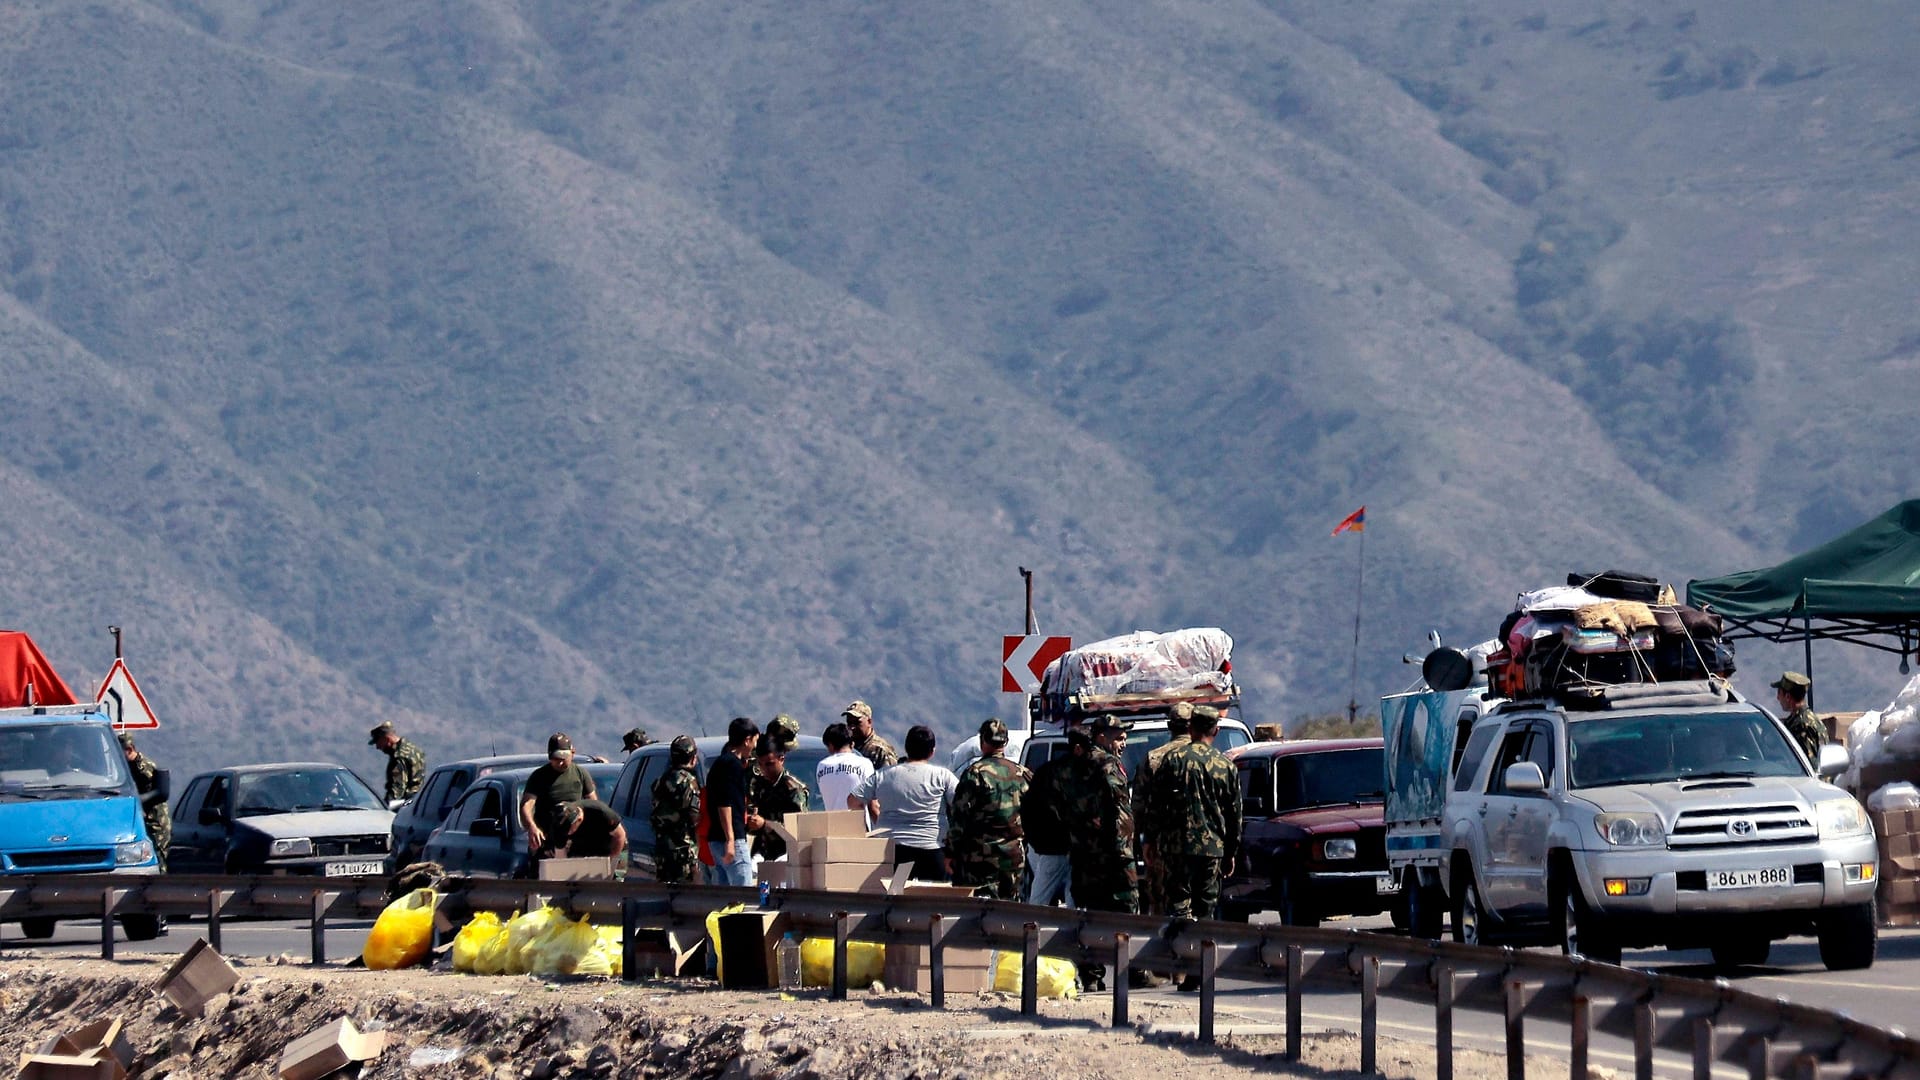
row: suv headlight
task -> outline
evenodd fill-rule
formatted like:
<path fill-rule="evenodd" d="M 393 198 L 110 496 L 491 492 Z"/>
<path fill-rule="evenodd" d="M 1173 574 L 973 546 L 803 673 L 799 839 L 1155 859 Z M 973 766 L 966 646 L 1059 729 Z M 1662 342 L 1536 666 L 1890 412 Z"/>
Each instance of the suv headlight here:
<path fill-rule="evenodd" d="M 308 856 L 312 854 L 312 842 L 310 838 L 294 838 L 290 839 L 276 839 L 271 842 L 269 850 L 269 857 L 291 857 Z"/>
<path fill-rule="evenodd" d="M 1354 838 L 1334 838 L 1326 841 L 1322 849 L 1323 857 L 1328 860 L 1345 860 L 1357 858 L 1357 844 Z"/>
<path fill-rule="evenodd" d="M 1860 835 L 1868 831 L 1869 825 L 1865 812 L 1858 801 L 1850 797 L 1824 800 L 1817 805 L 1819 833 L 1822 839 L 1833 839 Z"/>
<path fill-rule="evenodd" d="M 1664 828 L 1658 816 L 1650 813 L 1634 812 L 1608 812 L 1595 815 L 1595 824 L 1600 837 L 1611 845 L 1618 847 L 1643 847 L 1664 845 L 1665 841 Z"/>
<path fill-rule="evenodd" d="M 141 840 L 127 843 L 119 843 L 114 846 L 115 865 L 120 866 L 140 865 L 153 861 L 155 857 L 154 847 L 150 841 Z"/>

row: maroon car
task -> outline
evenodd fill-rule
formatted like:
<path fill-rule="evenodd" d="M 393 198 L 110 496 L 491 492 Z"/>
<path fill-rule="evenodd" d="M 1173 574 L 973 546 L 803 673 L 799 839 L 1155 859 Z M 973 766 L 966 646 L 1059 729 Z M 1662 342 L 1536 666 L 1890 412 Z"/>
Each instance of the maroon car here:
<path fill-rule="evenodd" d="M 1240 747 L 1229 754 L 1239 772 L 1243 801 L 1243 839 L 1240 858 L 1222 887 L 1222 917 L 1243 921 L 1258 911 L 1276 911 L 1285 924 L 1312 926 L 1331 915 L 1371 915 L 1397 908 L 1398 890 L 1385 862 L 1383 813 L 1384 767 L 1381 738 L 1263 742 Z"/>

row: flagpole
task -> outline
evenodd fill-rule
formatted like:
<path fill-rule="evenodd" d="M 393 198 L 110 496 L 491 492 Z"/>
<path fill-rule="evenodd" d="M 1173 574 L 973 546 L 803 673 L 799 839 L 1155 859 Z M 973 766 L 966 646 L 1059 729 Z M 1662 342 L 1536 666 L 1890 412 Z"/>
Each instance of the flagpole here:
<path fill-rule="evenodd" d="M 1353 646 L 1350 673 L 1350 687 L 1349 720 L 1350 724 L 1357 722 L 1357 664 L 1364 590 L 1364 548 L 1367 531 L 1363 528 L 1359 530 L 1360 542 L 1357 560 L 1356 587 L 1356 610 L 1354 622 Z"/>

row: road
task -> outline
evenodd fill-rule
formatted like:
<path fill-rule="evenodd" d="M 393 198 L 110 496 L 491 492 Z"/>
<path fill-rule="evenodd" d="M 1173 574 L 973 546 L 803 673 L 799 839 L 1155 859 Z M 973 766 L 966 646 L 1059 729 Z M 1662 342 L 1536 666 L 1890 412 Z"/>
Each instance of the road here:
<path fill-rule="evenodd" d="M 1725 976 L 1739 989 L 1851 1014 L 1858 1019 L 1883 1027 L 1911 1028 L 1920 1012 L 1920 928 L 1881 931 L 1878 961 L 1869 971 L 1833 973 L 1823 969 L 1811 938 L 1776 943 L 1767 966 L 1738 970 Z M 222 924 L 223 951 L 229 955 L 307 957 L 311 939 L 310 925 L 302 920 L 245 922 L 229 920 Z M 1226 981 L 1218 996 L 1217 1025 L 1223 1033 L 1237 1025 L 1284 1025 L 1284 994 L 1269 984 Z M 98 921 L 63 923 L 50 941 L 28 942 L 13 924 L 0 925 L 0 957 L 31 950 L 42 955 L 98 956 Z M 1434 1037 L 1432 1007 L 1382 998 L 1378 1020 L 1382 1035 L 1422 1044 Z M 1350 993 L 1313 993 L 1304 1004 L 1303 1020 L 1308 1030 L 1358 1031 L 1358 998 Z M 1706 951 L 1682 952 L 1632 951 L 1623 958 L 1628 966 L 1662 974 L 1709 979 L 1722 975 L 1711 967 Z M 1502 1052 L 1505 1044 L 1500 1018 L 1468 1011 L 1456 1012 L 1456 1046 Z M 326 953 L 333 964 L 357 958 L 372 922 L 363 920 L 329 923 Z M 206 931 L 203 921 L 176 921 L 169 936 L 150 942 L 118 942 L 116 948 L 125 952 L 173 954 Z M 1568 1049 L 1566 1033 L 1535 1021 L 1526 1032 L 1530 1052 L 1563 1058 Z M 1630 1045 L 1597 1035 L 1593 1047 L 1593 1064 L 1631 1074 Z M 1691 1063 L 1678 1055 L 1662 1055 L 1656 1070 L 1661 1076 L 1689 1077 Z M 1386 930 L 1384 918 L 1334 921 L 1326 925 Z M 1169 987 L 1135 991 L 1135 997 L 1184 996 Z M 1716 1069 L 1729 1077 L 1745 1075 L 1739 1069 Z"/>

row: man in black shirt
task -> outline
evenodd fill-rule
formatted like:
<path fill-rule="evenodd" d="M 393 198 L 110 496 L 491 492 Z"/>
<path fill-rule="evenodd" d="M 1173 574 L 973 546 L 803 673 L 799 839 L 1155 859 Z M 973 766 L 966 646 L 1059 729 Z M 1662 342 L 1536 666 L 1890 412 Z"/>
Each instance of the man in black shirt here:
<path fill-rule="evenodd" d="M 519 814 L 534 861 L 552 856 L 558 846 L 551 834 L 558 833 L 558 815 L 561 804 L 597 797 L 597 791 L 590 775 L 573 761 L 573 746 L 568 735 L 556 732 L 548 741 L 548 762 L 534 770 L 526 782 Z"/>
<path fill-rule="evenodd" d="M 603 856 L 617 859 L 625 850 L 627 842 L 622 819 L 611 807 L 597 799 L 590 798 L 564 804 L 559 809 L 557 834 L 563 842 L 557 845 L 557 850 L 568 857 L 588 857 Z"/>
<path fill-rule="evenodd" d="M 1023 828 L 1030 879 L 1026 902 L 1046 906 L 1060 901 L 1072 907 L 1069 865 L 1069 846 L 1060 785 L 1065 772 L 1072 767 L 1073 757 L 1065 754 L 1053 757 L 1034 771 L 1028 792 L 1022 803 Z"/>
<path fill-rule="evenodd" d="M 749 835 L 746 828 L 746 814 L 750 777 L 746 762 L 759 732 L 758 726 L 751 718 L 737 717 L 730 722 L 727 745 L 707 772 L 706 805 L 709 822 L 708 841 L 713 867 L 710 883 L 718 885 L 750 886 L 754 881 Z"/>

